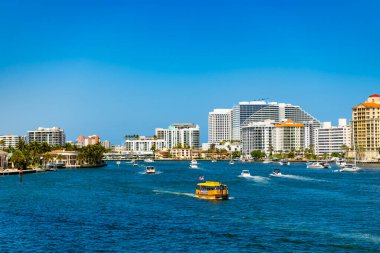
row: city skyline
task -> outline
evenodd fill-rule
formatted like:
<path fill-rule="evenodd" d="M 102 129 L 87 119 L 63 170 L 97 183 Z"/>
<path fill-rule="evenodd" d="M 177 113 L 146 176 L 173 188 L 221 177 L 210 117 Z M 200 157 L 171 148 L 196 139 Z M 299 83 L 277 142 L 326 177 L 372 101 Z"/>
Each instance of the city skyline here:
<path fill-rule="evenodd" d="M 27 1 L 2 1 L 0 5 L 0 26 L 2 55 L 0 59 L 0 90 L 3 114 L 0 126 L 0 134 L 26 135 L 27 131 L 43 127 L 60 127 L 64 129 L 68 140 L 74 141 L 79 134 L 89 135 L 95 134 L 116 144 L 123 144 L 125 134 L 153 135 L 155 127 L 166 127 L 175 122 L 191 122 L 200 125 L 201 142 L 207 142 L 207 114 L 215 108 L 230 108 L 241 101 L 250 101 L 262 98 L 274 101 L 299 105 L 319 120 L 336 122 L 338 118 L 351 119 L 351 109 L 373 93 L 379 93 L 379 35 L 374 32 L 380 24 L 376 11 L 380 4 L 374 1 L 356 3 L 323 1 L 304 3 L 295 1 L 270 3 L 213 1 L 202 2 L 148 1 L 141 3 L 100 1 L 89 6 L 88 0 L 74 3 L 69 1 L 32 3 Z"/>

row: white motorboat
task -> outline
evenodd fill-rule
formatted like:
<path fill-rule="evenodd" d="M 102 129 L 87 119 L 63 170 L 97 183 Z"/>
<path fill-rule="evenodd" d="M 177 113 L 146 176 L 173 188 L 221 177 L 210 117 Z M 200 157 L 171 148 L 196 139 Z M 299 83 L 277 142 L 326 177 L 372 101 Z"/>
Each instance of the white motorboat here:
<path fill-rule="evenodd" d="M 307 165 L 307 168 L 319 169 L 323 169 L 325 168 L 323 164 L 324 163 L 318 162 L 312 162 L 312 163 Z"/>
<path fill-rule="evenodd" d="M 230 160 L 229 164 L 232 165 L 234 165 L 236 163 L 232 160 Z"/>
<path fill-rule="evenodd" d="M 269 175 L 272 176 L 281 176 L 282 174 L 280 169 L 276 169 Z"/>
<path fill-rule="evenodd" d="M 210 162 L 215 163 L 218 161 L 216 159 L 211 159 L 213 160 Z"/>
<path fill-rule="evenodd" d="M 242 177 L 251 177 L 250 171 L 248 170 L 242 170 L 242 171 L 240 175 Z"/>
<path fill-rule="evenodd" d="M 362 168 L 359 167 L 353 164 L 347 164 L 338 171 L 343 172 L 357 172 L 362 171 Z"/>
<path fill-rule="evenodd" d="M 119 166 L 121 163 L 121 161 L 117 161 L 116 164 Z"/>
<path fill-rule="evenodd" d="M 290 165 L 290 162 L 288 160 L 283 159 L 279 161 L 279 164 L 282 165 L 288 165 L 286 166 Z"/>
<path fill-rule="evenodd" d="M 144 160 L 144 163 L 152 163 L 155 161 L 150 158 L 148 158 Z"/>
<path fill-rule="evenodd" d="M 337 166 L 341 168 L 343 168 L 347 163 L 345 161 L 341 160 L 337 160 L 336 163 Z"/>
<path fill-rule="evenodd" d="M 198 162 L 194 159 L 192 160 L 191 160 L 190 164 L 198 164 Z"/>
<path fill-rule="evenodd" d="M 198 167 L 198 165 L 196 164 L 190 164 L 190 168 L 195 169 L 199 168 Z"/>
<path fill-rule="evenodd" d="M 146 174 L 155 174 L 156 170 L 155 172 L 155 167 L 153 166 L 147 166 L 146 169 Z"/>

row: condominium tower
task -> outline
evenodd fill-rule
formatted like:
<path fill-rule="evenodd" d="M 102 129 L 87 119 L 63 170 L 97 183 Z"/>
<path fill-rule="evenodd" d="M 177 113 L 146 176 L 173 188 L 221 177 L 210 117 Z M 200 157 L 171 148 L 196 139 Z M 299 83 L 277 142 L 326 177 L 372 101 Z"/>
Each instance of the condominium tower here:
<path fill-rule="evenodd" d="M 65 134 L 63 129 L 61 128 L 56 127 L 50 128 L 44 128 L 40 127 L 36 130 L 30 131 L 28 131 L 28 143 L 35 142 L 41 143 L 45 142 L 52 146 L 63 145 L 65 144 Z"/>
<path fill-rule="evenodd" d="M 352 118 L 353 138 L 352 142 L 358 152 L 357 151 L 357 155 L 359 159 L 364 159 L 371 160 L 379 158 L 380 136 L 380 95 L 376 94 L 373 94 L 364 102 L 352 108 Z"/>
<path fill-rule="evenodd" d="M 156 128 L 155 133 L 157 139 L 165 141 L 168 149 L 180 146 L 190 148 L 199 149 L 200 145 L 200 130 L 199 126 L 191 123 L 177 123 L 170 125 L 167 129 L 161 128 Z"/>
<path fill-rule="evenodd" d="M 21 137 L 20 136 L 7 134 L 8 135 L 0 135 L 0 141 L 2 141 L 5 143 L 2 145 L 0 145 L 0 148 L 7 148 L 9 147 L 16 148 L 18 143 L 19 143 Z"/>
<path fill-rule="evenodd" d="M 330 122 L 324 122 L 322 128 L 316 129 L 315 132 L 315 153 L 318 155 L 328 154 L 335 153 L 340 153 L 344 152 L 343 147 L 345 145 L 348 149 L 351 145 L 351 130 L 350 125 L 348 125 L 346 119 L 339 119 L 339 123 L 338 126 L 332 126 Z"/>
<path fill-rule="evenodd" d="M 273 132 L 273 147 L 275 151 L 280 152 L 289 152 L 293 150 L 297 150 L 305 148 L 304 128 L 304 124 L 300 123 L 296 123 L 289 119 L 289 120 L 274 125 Z"/>
<path fill-rule="evenodd" d="M 216 144 L 222 141 L 229 140 L 231 140 L 232 136 L 232 110 L 230 109 L 214 109 L 214 111 L 213 112 L 209 112 L 208 121 L 208 143 L 211 144 Z"/>

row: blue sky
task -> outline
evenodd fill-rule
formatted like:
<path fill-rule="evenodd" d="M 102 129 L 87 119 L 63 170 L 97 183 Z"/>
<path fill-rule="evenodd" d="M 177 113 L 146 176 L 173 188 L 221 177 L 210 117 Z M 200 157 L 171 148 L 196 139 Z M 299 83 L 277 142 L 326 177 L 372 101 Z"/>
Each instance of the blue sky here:
<path fill-rule="evenodd" d="M 239 102 L 262 98 L 299 105 L 321 121 L 336 121 L 341 117 L 351 118 L 351 107 L 365 100 L 368 95 L 380 92 L 380 32 L 379 1 L 262 1 L 144 1 L 110 1 L 70 0 L 43 1 L 0 0 L 0 90 L 2 114 L 0 122 L 0 134 L 10 133 L 24 135 L 27 131 L 41 126 L 46 127 L 59 126 L 64 128 L 69 140 L 73 140 L 80 134 L 88 135 L 96 134 L 117 144 L 121 144 L 126 133 L 152 135 L 155 127 L 165 127 L 174 122 L 192 122 L 200 124 L 203 143 L 207 141 L 207 115 L 214 108 L 228 108 Z"/>

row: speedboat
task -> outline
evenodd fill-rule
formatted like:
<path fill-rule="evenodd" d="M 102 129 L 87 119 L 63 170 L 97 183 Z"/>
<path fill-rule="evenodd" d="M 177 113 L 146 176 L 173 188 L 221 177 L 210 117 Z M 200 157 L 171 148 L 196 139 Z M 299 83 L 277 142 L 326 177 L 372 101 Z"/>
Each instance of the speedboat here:
<path fill-rule="evenodd" d="M 357 172 L 362 171 L 362 168 L 359 167 L 353 164 L 347 164 L 338 171 L 343 172 Z"/>
<path fill-rule="evenodd" d="M 314 162 L 312 163 L 307 165 L 307 168 L 322 169 L 324 169 L 325 168 L 323 164 L 323 163 L 318 162 Z"/>
<path fill-rule="evenodd" d="M 242 177 L 251 177 L 250 171 L 248 170 L 242 170 L 242 171 L 240 175 Z"/>
<path fill-rule="evenodd" d="M 229 164 L 232 165 L 234 165 L 236 163 L 232 160 L 230 160 Z"/>
<path fill-rule="evenodd" d="M 276 169 L 269 175 L 272 176 L 281 176 L 282 174 L 280 169 Z"/>
<path fill-rule="evenodd" d="M 116 164 L 119 166 L 121 163 L 121 161 L 117 161 Z"/>
<path fill-rule="evenodd" d="M 212 200 L 228 200 L 229 193 L 227 185 L 223 184 L 219 183 L 221 182 L 206 181 L 206 182 L 197 184 L 196 191 L 195 193 L 197 197 Z"/>
<path fill-rule="evenodd" d="M 198 162 L 194 159 L 192 160 L 191 160 L 190 164 L 198 164 Z"/>
<path fill-rule="evenodd" d="M 280 160 L 279 164 L 282 165 L 290 165 L 290 162 L 288 160 L 284 159 Z"/>
<path fill-rule="evenodd" d="M 154 161 L 152 159 L 148 158 L 144 160 L 144 163 L 153 163 Z"/>
<path fill-rule="evenodd" d="M 210 162 L 215 163 L 218 161 L 216 159 L 211 159 L 213 160 Z"/>
<path fill-rule="evenodd" d="M 195 169 L 199 168 L 198 167 L 198 165 L 196 164 L 190 164 L 190 168 Z"/>
<path fill-rule="evenodd" d="M 146 169 L 146 174 L 155 174 L 156 170 L 155 172 L 155 167 L 153 166 L 147 166 Z"/>

